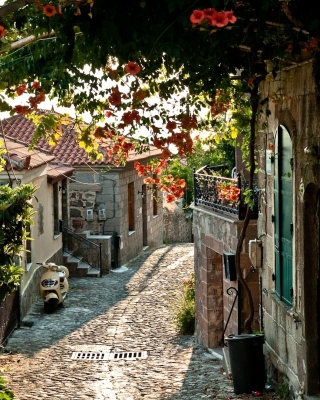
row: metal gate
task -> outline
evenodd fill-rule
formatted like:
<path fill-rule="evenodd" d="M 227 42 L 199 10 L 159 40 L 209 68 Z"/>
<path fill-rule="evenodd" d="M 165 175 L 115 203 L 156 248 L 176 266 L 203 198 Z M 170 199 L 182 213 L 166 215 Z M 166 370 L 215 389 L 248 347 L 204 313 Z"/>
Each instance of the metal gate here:
<path fill-rule="evenodd" d="M 0 306 L 0 345 L 5 341 L 18 324 L 20 319 L 19 298 L 19 292 L 18 290 L 7 296 Z"/>

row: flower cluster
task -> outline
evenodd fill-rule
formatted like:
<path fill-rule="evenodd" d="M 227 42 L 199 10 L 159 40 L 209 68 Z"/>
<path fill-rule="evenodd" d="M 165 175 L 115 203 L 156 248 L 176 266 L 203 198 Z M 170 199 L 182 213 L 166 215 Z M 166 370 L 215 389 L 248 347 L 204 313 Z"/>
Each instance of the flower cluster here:
<path fill-rule="evenodd" d="M 138 172 L 138 176 L 145 176 L 144 181 L 145 184 L 149 185 L 149 189 L 154 188 L 152 187 L 157 186 L 161 192 L 166 192 L 166 202 L 172 202 L 179 198 L 183 197 L 186 184 L 185 179 L 175 179 L 171 174 L 163 175 L 164 169 L 166 166 L 166 160 L 161 158 L 158 162 L 150 164 L 144 165 L 136 161 L 134 163 L 134 167 Z"/>
<path fill-rule="evenodd" d="M 214 117 L 220 114 L 224 113 L 229 109 L 230 103 L 230 94 L 226 91 L 217 91 L 216 94 L 215 98 L 211 100 L 211 104 L 210 109 L 212 117 Z"/>
<path fill-rule="evenodd" d="M 208 8 L 201 10 L 194 10 L 190 17 L 190 21 L 191 21 L 194 27 L 200 24 L 204 23 L 210 26 L 215 26 L 213 27 L 221 28 L 226 26 L 230 23 L 233 24 L 236 22 L 237 18 L 234 16 L 233 11 L 218 11 L 213 8 Z"/>
<path fill-rule="evenodd" d="M 234 204 L 238 202 L 239 200 L 239 196 L 241 191 L 235 184 L 228 182 L 219 182 L 221 183 L 217 183 L 218 196 L 219 200 L 227 200 L 229 204 Z"/>
<path fill-rule="evenodd" d="M 0 26 L 0 38 L 3 38 L 6 34 L 7 33 L 5 28 L 1 23 Z"/>
<path fill-rule="evenodd" d="M 39 104 L 45 100 L 46 98 L 45 94 L 41 87 L 40 83 L 36 81 L 35 81 L 29 86 L 25 83 L 21 84 L 16 90 L 17 95 L 20 96 L 25 93 L 33 93 L 34 95 L 35 96 L 30 96 L 28 100 L 29 105 L 27 106 L 18 105 L 14 107 L 14 112 L 18 114 L 28 115 L 32 110 L 37 110 Z"/>

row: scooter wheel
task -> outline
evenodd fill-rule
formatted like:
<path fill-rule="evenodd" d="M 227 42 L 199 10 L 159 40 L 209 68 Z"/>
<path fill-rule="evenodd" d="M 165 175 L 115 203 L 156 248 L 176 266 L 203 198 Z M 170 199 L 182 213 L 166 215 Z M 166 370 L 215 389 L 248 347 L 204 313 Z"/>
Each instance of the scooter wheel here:
<path fill-rule="evenodd" d="M 57 299 L 51 298 L 53 299 L 49 299 L 48 302 L 44 302 L 44 312 L 50 314 L 48 313 L 52 313 L 57 306 L 58 304 L 58 299 Z"/>

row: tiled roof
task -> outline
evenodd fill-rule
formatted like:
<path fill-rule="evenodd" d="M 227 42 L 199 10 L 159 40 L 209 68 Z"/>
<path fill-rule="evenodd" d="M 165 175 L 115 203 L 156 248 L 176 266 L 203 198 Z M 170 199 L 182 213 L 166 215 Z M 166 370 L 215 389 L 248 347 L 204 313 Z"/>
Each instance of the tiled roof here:
<path fill-rule="evenodd" d="M 55 157 L 56 161 L 71 165 L 96 164 L 107 164 L 107 156 L 101 161 L 94 161 L 90 159 L 84 149 L 80 148 L 72 131 L 70 132 L 65 131 L 55 147 L 50 146 L 46 140 L 42 138 L 38 141 L 37 146 L 39 150 L 44 151 Z M 35 125 L 23 115 L 17 115 L 3 120 L 2 123 L 3 131 L 6 137 L 14 140 L 18 140 L 26 145 L 30 145 L 35 129 Z M 150 151 L 149 152 L 137 155 L 132 153 L 129 156 L 128 161 L 141 160 L 152 157 L 160 157 L 161 151 L 151 145 Z M 2 132 L 0 132 L 0 136 L 2 136 Z"/>
<path fill-rule="evenodd" d="M 6 138 L 5 145 L 8 153 L 3 156 L 6 162 L 5 168 L 8 170 L 13 169 L 19 170 L 26 169 L 33 169 L 41 166 L 48 163 L 53 160 L 54 160 L 54 156 L 44 154 L 38 150 L 30 151 L 28 149 L 24 144 L 10 140 L 11 139 Z"/>

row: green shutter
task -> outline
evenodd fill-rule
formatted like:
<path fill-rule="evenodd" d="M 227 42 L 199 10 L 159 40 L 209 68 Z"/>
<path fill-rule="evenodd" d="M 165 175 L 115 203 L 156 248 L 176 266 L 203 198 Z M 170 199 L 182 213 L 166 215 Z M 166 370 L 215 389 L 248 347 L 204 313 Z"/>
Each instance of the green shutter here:
<path fill-rule="evenodd" d="M 287 130 L 282 126 L 280 126 L 277 133 L 275 151 L 275 168 L 274 191 L 275 219 L 275 270 L 276 284 L 275 289 L 281 300 L 290 305 L 292 304 L 292 219 L 293 203 L 292 180 L 292 144 L 290 136 Z"/>

